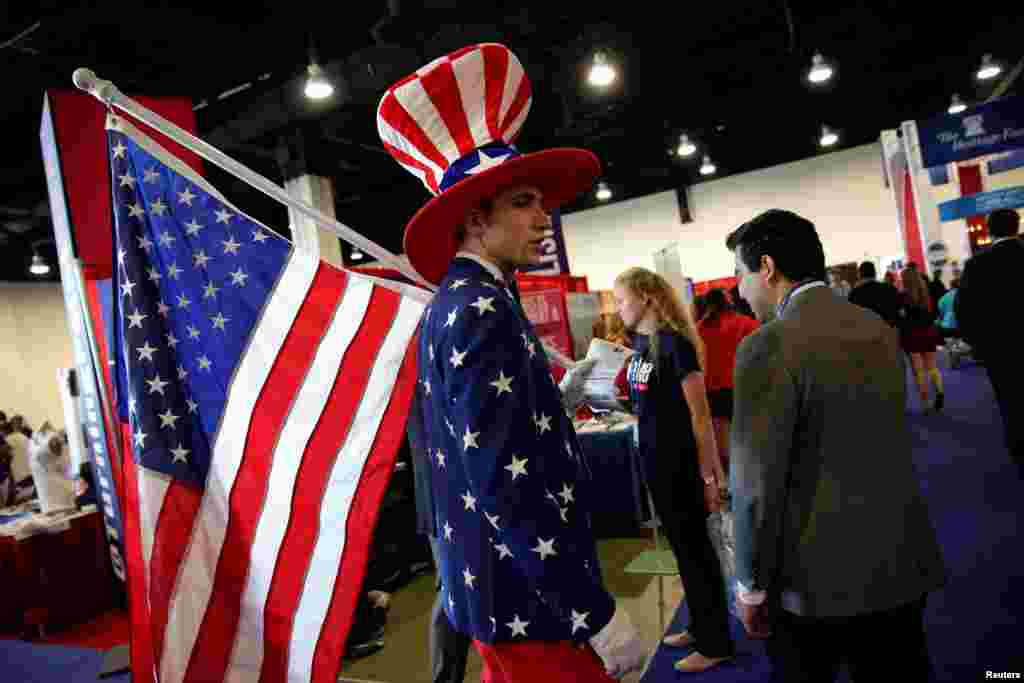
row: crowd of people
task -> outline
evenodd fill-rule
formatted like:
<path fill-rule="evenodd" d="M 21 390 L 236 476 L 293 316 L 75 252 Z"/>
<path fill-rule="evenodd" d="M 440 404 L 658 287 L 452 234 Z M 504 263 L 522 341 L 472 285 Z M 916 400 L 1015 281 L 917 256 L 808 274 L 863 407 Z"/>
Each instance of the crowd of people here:
<path fill-rule="evenodd" d="M 928 597 L 947 581 L 943 558 L 912 461 L 907 414 L 907 367 L 929 413 L 943 409 L 943 381 L 933 357 L 945 334 L 954 329 L 982 352 L 996 385 L 994 367 L 1009 372 L 997 389 L 1014 458 L 1019 451 L 1009 391 L 1020 370 L 1010 367 L 1010 336 L 994 332 L 998 286 L 1024 255 L 998 211 L 990 219 L 990 232 L 1007 240 L 968 265 L 942 319 L 924 276 L 909 267 L 901 273 L 902 290 L 879 282 L 872 263 L 862 264 L 856 288 L 829 288 L 824 249 L 814 224 L 793 212 L 775 209 L 754 217 L 722 239 L 735 261 L 737 284 L 729 296 L 715 291 L 690 307 L 661 276 L 644 268 L 624 268 L 613 285 L 618 315 L 594 330 L 633 349 L 623 376 L 623 408 L 636 414 L 640 465 L 684 584 L 691 619 L 686 631 L 664 634 L 666 646 L 691 648 L 675 667 L 694 674 L 721 666 L 736 654 L 728 626 L 730 606 L 751 638 L 766 639 L 774 681 L 833 681 L 845 660 L 854 680 L 928 680 L 930 666 L 923 617 Z M 441 79 L 430 100 L 405 100 L 402 115 L 380 128 L 390 150 L 417 144 L 394 131 L 406 118 L 431 127 L 447 102 L 474 99 L 459 111 L 475 134 L 472 152 L 446 143 L 428 202 L 405 228 L 405 251 L 414 269 L 438 288 L 419 332 L 418 386 L 408 432 L 414 467 L 427 497 L 424 514 L 439 575 L 429 643 L 435 681 L 462 681 L 469 647 L 480 652 L 485 683 L 557 680 L 606 683 L 643 668 L 648 651 L 624 606 L 604 586 L 588 514 L 593 505 L 592 476 L 572 422 L 588 366 L 583 362 L 555 384 L 547 356 L 520 302 L 515 272 L 544 262 L 542 242 L 551 227 L 550 210 L 592 187 L 601 166 L 587 150 L 562 149 L 522 155 L 508 144 L 500 124 L 483 119 L 491 72 L 467 65 L 487 87 L 461 92 L 458 79 Z M 735 528 L 735 574 L 725 578 L 705 523 L 710 512 L 729 508 Z M 402 108 L 390 90 L 378 110 L 384 118 Z M 394 158 L 417 177 L 427 172 L 403 153 Z M 449 64 L 441 58 L 416 73 L 424 80 Z M 735 603 L 727 603 L 724 579 L 735 588 Z M 516 56 L 493 45 L 506 61 Z"/>
<path fill-rule="evenodd" d="M 37 499 L 43 512 L 87 505 L 96 502 L 92 473 L 88 463 L 83 462 L 77 470 L 72 471 L 67 436 L 65 430 L 56 430 L 48 421 L 34 431 L 22 415 L 13 415 L 9 420 L 5 412 L 0 411 L 0 508 Z"/>

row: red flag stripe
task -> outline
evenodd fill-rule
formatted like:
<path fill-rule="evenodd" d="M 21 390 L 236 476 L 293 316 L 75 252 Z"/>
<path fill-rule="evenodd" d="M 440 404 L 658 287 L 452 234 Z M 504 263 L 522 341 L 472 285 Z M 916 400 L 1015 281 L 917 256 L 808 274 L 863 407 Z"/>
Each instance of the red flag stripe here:
<path fill-rule="evenodd" d="M 322 499 L 327 480 L 339 452 L 349 434 L 352 419 L 366 389 L 380 341 L 394 321 L 400 299 L 394 292 L 375 287 L 358 333 L 350 345 L 337 376 L 327 406 L 318 423 L 318 427 L 306 448 L 292 498 L 292 507 L 287 532 L 278 555 L 290 561 L 279 565 L 273 578 L 265 612 L 264 634 L 264 660 L 260 679 L 261 683 L 287 680 L 289 651 L 292 639 L 295 614 L 302 592 L 318 531 Z M 312 639 L 316 634 L 304 634 Z"/>
<path fill-rule="evenodd" d="M 333 683 L 337 679 L 356 603 L 360 596 L 366 569 L 367 557 L 380 506 L 390 478 L 404 431 L 405 424 L 416 383 L 416 337 L 410 343 L 386 413 L 377 431 L 377 436 L 369 459 L 364 468 L 347 520 L 346 546 L 338 574 L 340 580 L 336 581 L 331 602 L 315 653 L 312 683 Z"/>
<path fill-rule="evenodd" d="M 447 61 L 420 78 L 420 82 L 424 90 L 435 106 L 448 132 L 458 149 L 459 157 L 467 155 L 476 148 L 467 120 L 452 63 Z"/>
<path fill-rule="evenodd" d="M 205 682 L 222 680 L 227 669 L 241 608 L 239 596 L 249 570 L 250 550 L 258 521 L 268 494 L 266 489 L 275 443 L 294 399 L 314 358 L 319 341 L 323 338 L 344 288 L 347 277 L 342 271 L 320 264 L 306 297 L 277 357 L 253 411 L 255 418 L 250 422 L 244 455 L 230 495 L 228 525 L 213 584 L 213 588 L 185 676 L 185 681 Z"/>
<path fill-rule="evenodd" d="M 289 680 L 308 681 L 312 678 L 317 639 L 306 634 L 320 634 L 326 619 L 344 552 L 347 547 L 347 523 L 364 470 L 392 396 L 410 341 L 414 337 L 423 312 L 423 306 L 418 302 L 406 298 L 401 301 L 397 315 L 376 353 L 370 380 L 359 402 L 351 429 L 337 458 L 322 495 L 318 533 L 296 613 L 289 656 Z M 367 548 L 357 549 L 353 552 L 367 553 Z"/>
<path fill-rule="evenodd" d="M 151 556 L 149 560 L 149 598 L 153 651 L 157 662 L 162 657 L 169 610 L 179 571 L 186 552 L 201 500 L 201 492 L 177 481 L 172 481 L 165 494 L 156 524 Z M 131 489 L 136 495 L 139 490 L 135 482 Z M 139 505 L 145 505 L 147 501 L 139 501 Z"/>

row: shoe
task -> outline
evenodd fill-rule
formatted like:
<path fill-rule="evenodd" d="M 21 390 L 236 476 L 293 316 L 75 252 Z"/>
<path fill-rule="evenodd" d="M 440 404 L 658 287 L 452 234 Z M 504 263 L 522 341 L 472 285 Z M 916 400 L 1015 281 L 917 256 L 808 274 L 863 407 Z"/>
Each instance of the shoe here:
<path fill-rule="evenodd" d="M 732 656 L 720 658 L 708 658 L 696 651 L 687 657 L 677 662 L 673 667 L 678 671 L 686 673 L 700 673 L 706 671 L 732 659 Z"/>
<path fill-rule="evenodd" d="M 681 631 L 683 632 L 666 635 L 663 639 L 663 645 L 670 647 L 687 647 L 695 643 L 695 638 L 687 631 Z"/>
<path fill-rule="evenodd" d="M 944 406 L 944 392 L 938 392 L 935 399 L 933 409 L 937 413 L 942 411 Z"/>

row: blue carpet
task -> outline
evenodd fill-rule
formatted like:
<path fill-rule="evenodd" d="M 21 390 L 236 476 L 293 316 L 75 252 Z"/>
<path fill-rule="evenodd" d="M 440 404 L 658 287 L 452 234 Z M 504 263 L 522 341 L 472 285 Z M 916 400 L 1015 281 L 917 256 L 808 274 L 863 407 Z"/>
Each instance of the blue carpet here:
<path fill-rule="evenodd" d="M 929 596 L 925 617 L 929 646 L 937 681 L 984 681 L 987 672 L 1024 672 L 1024 647 L 1020 623 L 1024 618 L 1024 553 L 1017 535 L 1017 525 L 1024 515 L 1024 482 L 1004 447 L 1000 417 L 984 367 L 971 364 L 953 372 L 941 366 L 946 387 L 946 410 L 939 416 L 924 416 L 911 380 L 907 380 L 912 395 L 907 417 L 913 440 L 914 460 L 944 554 L 949 579 L 945 589 Z M 771 668 L 762 642 L 747 640 L 742 627 L 734 618 L 732 628 L 738 655 L 735 661 L 699 676 L 677 673 L 671 665 L 690 650 L 660 647 L 641 683 L 664 683 L 689 679 L 724 683 L 767 680 Z M 686 628 L 689 618 L 685 600 L 673 618 L 671 630 Z M 839 681 L 849 680 L 844 671 Z"/>
<path fill-rule="evenodd" d="M 95 683 L 103 665 L 104 652 L 99 650 L 50 645 L 42 645 L 12 640 L 0 640 L 0 681 L 16 683 Z M 110 683 L 128 683 L 131 679 L 129 672 L 103 679 Z"/>

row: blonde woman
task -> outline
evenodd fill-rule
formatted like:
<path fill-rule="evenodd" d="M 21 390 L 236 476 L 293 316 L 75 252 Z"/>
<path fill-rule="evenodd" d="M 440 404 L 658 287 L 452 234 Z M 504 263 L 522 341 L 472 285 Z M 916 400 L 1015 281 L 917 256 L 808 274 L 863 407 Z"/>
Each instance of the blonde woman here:
<path fill-rule="evenodd" d="M 942 377 L 936 362 L 936 348 L 944 342 L 934 325 L 935 314 L 932 308 L 932 301 L 927 284 L 922 274 L 914 267 L 906 267 L 901 274 L 904 290 L 905 315 L 901 335 L 901 347 L 910 356 L 915 380 L 925 414 L 942 411 L 944 403 L 944 390 Z M 934 403 L 930 403 L 928 377 L 934 383 L 936 391 Z"/>
<path fill-rule="evenodd" d="M 682 647 L 693 646 L 693 653 L 675 664 L 678 671 L 702 672 L 730 659 L 735 653 L 729 630 L 729 613 L 720 564 L 708 534 L 705 486 L 710 487 L 717 505 L 727 483 L 717 453 L 703 375 L 703 347 L 689 312 L 664 277 L 643 268 L 631 268 L 615 279 L 614 298 L 625 327 L 631 332 L 635 353 L 626 369 L 630 398 L 639 420 L 639 445 L 643 469 L 659 519 L 678 563 L 691 617 L 689 630 L 665 637 L 666 645 Z"/>

